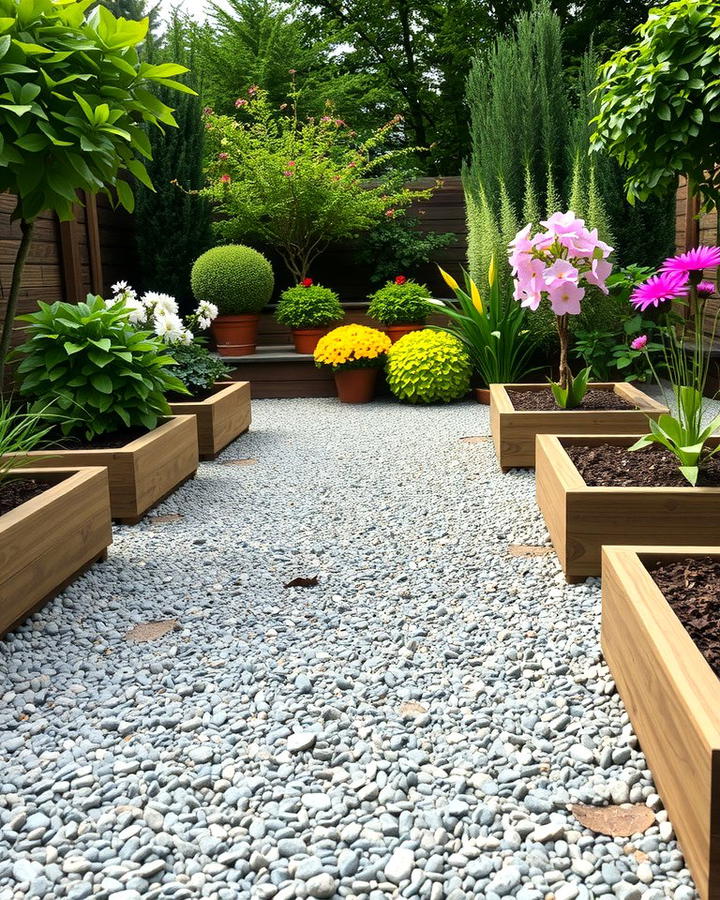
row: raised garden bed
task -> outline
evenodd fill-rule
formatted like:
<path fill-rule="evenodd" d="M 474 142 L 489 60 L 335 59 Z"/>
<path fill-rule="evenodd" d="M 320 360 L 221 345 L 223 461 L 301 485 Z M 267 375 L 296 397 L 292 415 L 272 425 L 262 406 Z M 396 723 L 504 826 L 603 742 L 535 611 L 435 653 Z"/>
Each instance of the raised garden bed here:
<path fill-rule="evenodd" d="M 720 899 L 720 682 L 649 571 L 659 564 L 709 557 L 720 561 L 720 550 L 717 545 L 709 549 L 699 546 L 680 548 L 605 547 L 602 555 L 602 648 L 665 805 L 702 900 Z"/>
<path fill-rule="evenodd" d="M 683 546 L 712 542 L 720 544 L 720 487 L 662 486 L 627 487 L 588 486 L 566 450 L 575 447 L 596 447 L 605 444 L 622 447 L 630 447 L 640 436 L 589 435 L 561 436 L 542 434 L 537 436 L 536 496 L 567 581 L 576 581 L 600 574 L 602 545 L 634 544 Z"/>
<path fill-rule="evenodd" d="M 548 384 L 496 384 L 490 386 L 490 407 L 491 430 L 498 461 L 503 472 L 515 467 L 531 467 L 535 465 L 535 437 L 539 434 L 607 434 L 611 435 L 641 433 L 647 431 L 647 417 L 657 418 L 669 409 L 629 384 L 625 383 L 591 383 L 591 390 L 613 393 L 620 402 L 616 405 L 628 404 L 624 409 L 516 409 L 511 396 L 512 392 L 547 394 L 551 396 Z"/>
<path fill-rule="evenodd" d="M 170 403 L 172 412 L 177 415 L 194 415 L 196 419 L 200 460 L 214 460 L 224 448 L 241 434 L 248 430 L 251 423 L 251 392 L 249 382 L 217 382 L 214 391 L 210 396 L 202 400 L 179 401 Z"/>
<path fill-rule="evenodd" d="M 59 468 L 56 462 L 52 469 L 40 468 L 15 469 L 14 476 L 47 483 L 49 487 L 0 516 L 0 637 L 65 587 L 93 562 L 105 558 L 112 539 L 109 491 L 107 469 L 97 467 L 77 468 Z"/>
<path fill-rule="evenodd" d="M 189 415 L 180 415 L 172 417 L 148 433 L 131 440 L 126 445 L 105 449 L 55 449 L 32 452 L 26 455 L 31 464 L 44 467 L 61 467 L 104 466 L 108 469 L 112 517 L 123 524 L 136 524 L 150 508 L 159 502 L 196 472 L 199 457 L 196 419 Z"/>

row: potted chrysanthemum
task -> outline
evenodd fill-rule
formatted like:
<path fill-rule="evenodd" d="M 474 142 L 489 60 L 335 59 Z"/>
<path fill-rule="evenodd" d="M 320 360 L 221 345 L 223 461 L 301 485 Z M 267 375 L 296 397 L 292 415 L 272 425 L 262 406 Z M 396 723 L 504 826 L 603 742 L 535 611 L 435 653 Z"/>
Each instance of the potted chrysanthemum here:
<path fill-rule="evenodd" d="M 276 312 L 276 321 L 291 328 L 296 352 L 304 354 L 313 353 L 319 339 L 328 332 L 331 323 L 342 320 L 345 315 L 337 294 L 329 288 L 315 284 L 311 278 L 305 278 L 300 283 L 285 290 L 280 296 Z"/>
<path fill-rule="evenodd" d="M 393 343 L 408 333 L 424 329 L 430 310 L 428 302 L 432 297 L 426 285 L 417 282 L 399 274 L 369 297 L 370 303 L 368 310 L 369 316 L 382 324 Z"/>
<path fill-rule="evenodd" d="M 315 364 L 319 367 L 328 367 L 332 369 L 340 401 L 347 403 L 368 403 L 373 397 L 378 370 L 384 366 L 387 353 L 391 346 L 390 337 L 377 330 L 357 323 L 336 328 L 320 339 L 314 353 Z"/>

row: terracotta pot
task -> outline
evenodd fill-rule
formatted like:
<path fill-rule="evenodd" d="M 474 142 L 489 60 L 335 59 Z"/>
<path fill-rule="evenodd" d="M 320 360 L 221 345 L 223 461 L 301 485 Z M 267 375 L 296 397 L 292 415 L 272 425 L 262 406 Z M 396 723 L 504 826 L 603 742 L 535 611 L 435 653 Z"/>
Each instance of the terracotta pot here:
<path fill-rule="evenodd" d="M 426 327 L 421 324 L 397 324 L 384 326 L 387 335 L 391 340 L 394 343 L 407 334 L 413 332 L 422 330 Z"/>
<path fill-rule="evenodd" d="M 227 357 L 235 357 L 255 354 L 258 324 L 260 318 L 259 314 L 242 314 L 244 315 L 219 316 L 212 322 L 212 331 L 217 345 L 218 355 Z"/>
<path fill-rule="evenodd" d="M 490 388 L 483 388 L 475 387 L 474 390 L 474 395 L 477 402 L 484 405 L 490 405 Z"/>
<path fill-rule="evenodd" d="M 378 369 L 374 368 L 347 369 L 334 372 L 334 376 L 339 400 L 344 403 L 368 403 L 373 399 Z"/>
<path fill-rule="evenodd" d="M 313 354 L 320 338 L 324 336 L 328 333 L 329 329 L 325 328 L 320 328 L 298 329 L 293 328 L 292 332 L 295 349 L 297 353 L 306 354 Z"/>

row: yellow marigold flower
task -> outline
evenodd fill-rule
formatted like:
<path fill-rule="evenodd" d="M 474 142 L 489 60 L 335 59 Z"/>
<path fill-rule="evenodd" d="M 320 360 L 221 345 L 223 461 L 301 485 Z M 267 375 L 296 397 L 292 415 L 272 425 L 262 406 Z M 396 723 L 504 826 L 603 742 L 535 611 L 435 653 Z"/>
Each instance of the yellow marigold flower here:
<path fill-rule="evenodd" d="M 317 365 L 329 365 L 334 368 L 339 367 L 364 359 L 381 361 L 391 346 L 391 341 L 387 336 L 378 330 L 361 325 L 353 324 L 338 327 L 319 340 L 315 353 L 315 360 Z"/>

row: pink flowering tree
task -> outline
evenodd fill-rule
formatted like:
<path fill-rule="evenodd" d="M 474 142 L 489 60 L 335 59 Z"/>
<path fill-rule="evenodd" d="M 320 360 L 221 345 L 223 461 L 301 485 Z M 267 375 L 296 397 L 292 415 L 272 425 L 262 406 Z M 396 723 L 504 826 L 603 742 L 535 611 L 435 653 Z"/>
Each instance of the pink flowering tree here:
<path fill-rule="evenodd" d="M 293 98 L 280 109 L 272 109 L 265 91 L 251 86 L 246 96 L 236 100 L 237 117 L 215 115 L 211 108 L 204 109 L 209 159 L 207 187 L 200 193 L 208 197 L 218 213 L 216 232 L 223 242 L 251 242 L 278 251 L 296 284 L 306 278 L 314 261 L 332 244 L 350 239 L 395 216 L 417 199 L 429 197 L 433 191 L 407 189 L 398 174 L 400 159 L 414 151 L 388 149 L 402 120 L 397 116 L 362 142 L 346 123 L 334 115 L 331 105 L 320 118 L 299 119 Z"/>
<path fill-rule="evenodd" d="M 684 477 L 693 485 L 697 484 L 705 464 L 720 448 L 708 449 L 708 439 L 720 425 L 720 415 L 708 423 L 705 396 L 710 357 L 707 347 L 713 347 L 717 324 L 717 315 L 712 323 L 709 343 L 704 333 L 707 300 L 714 294 L 715 284 L 703 279 L 703 270 L 720 266 L 720 246 L 702 246 L 666 260 L 659 271 L 635 289 L 629 300 L 638 311 L 645 312 L 648 308 L 674 304 L 684 309 L 685 314 L 680 320 L 677 328 L 665 329 L 663 333 L 664 359 L 677 411 L 676 415 L 663 415 L 658 420 L 649 422 L 651 431 L 629 449 L 639 450 L 657 443 L 674 454 Z M 647 352 L 648 344 L 646 335 L 641 335 L 632 342 L 632 349 Z M 649 355 L 648 362 L 662 388 L 662 383 L 655 373 Z"/>
<path fill-rule="evenodd" d="M 587 286 L 591 285 L 608 294 L 606 281 L 612 270 L 608 257 L 613 249 L 598 238 L 597 229 L 590 230 L 571 210 L 565 213 L 556 213 L 541 223 L 542 229 L 532 236 L 532 227 L 529 223 L 516 236 L 509 246 L 509 257 L 515 284 L 514 298 L 524 306 L 535 312 L 546 298 L 555 316 L 560 345 L 559 382 L 551 385 L 558 405 L 564 408 L 579 405 L 585 394 L 591 369 L 583 369 L 574 380 L 568 361 L 569 339 L 569 317 L 579 315 Z"/>

